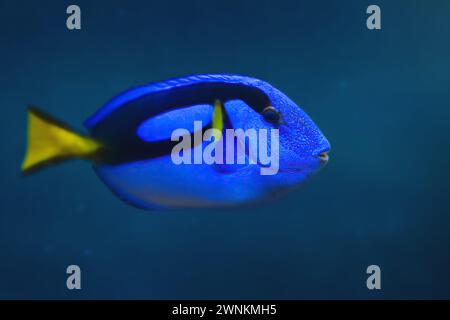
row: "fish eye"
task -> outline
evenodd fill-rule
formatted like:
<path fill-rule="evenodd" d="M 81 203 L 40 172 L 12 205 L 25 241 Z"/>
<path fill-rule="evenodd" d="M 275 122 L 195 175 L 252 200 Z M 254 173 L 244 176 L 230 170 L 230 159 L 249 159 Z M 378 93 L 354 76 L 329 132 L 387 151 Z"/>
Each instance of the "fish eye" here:
<path fill-rule="evenodd" d="M 273 107 L 271 106 L 267 106 L 269 107 L 264 108 L 262 112 L 262 114 L 265 120 L 268 122 L 275 124 L 279 124 L 281 120 L 281 115 L 279 111 Z"/>

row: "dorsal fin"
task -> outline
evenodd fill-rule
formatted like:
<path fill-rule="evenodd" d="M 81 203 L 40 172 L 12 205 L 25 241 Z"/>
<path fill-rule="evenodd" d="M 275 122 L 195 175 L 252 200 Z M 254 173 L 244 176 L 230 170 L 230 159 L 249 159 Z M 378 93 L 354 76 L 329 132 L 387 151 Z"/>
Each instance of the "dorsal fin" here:
<path fill-rule="evenodd" d="M 86 120 L 84 124 L 88 129 L 95 127 L 98 123 L 120 107 L 137 100 L 145 96 L 158 93 L 162 94 L 167 91 L 197 85 L 216 83 L 227 85 L 237 85 L 244 87 L 252 88 L 257 91 L 264 91 L 265 88 L 270 87 L 270 85 L 263 81 L 258 79 L 240 75 L 222 74 L 204 74 L 200 75 L 195 75 L 171 79 L 160 82 L 152 83 L 134 88 L 126 91 L 113 98 Z"/>

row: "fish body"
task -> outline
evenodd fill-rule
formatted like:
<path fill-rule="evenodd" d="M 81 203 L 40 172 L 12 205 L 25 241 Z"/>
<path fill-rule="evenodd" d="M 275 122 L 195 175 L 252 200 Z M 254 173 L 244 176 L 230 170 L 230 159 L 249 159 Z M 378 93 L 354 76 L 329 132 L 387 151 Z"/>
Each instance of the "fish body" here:
<path fill-rule="evenodd" d="M 234 206 L 268 200 L 294 188 L 323 166 L 328 161 L 329 142 L 306 113 L 284 94 L 266 82 L 254 78 L 238 75 L 208 74 L 184 77 L 146 85 L 129 90 L 112 99 L 85 121 L 85 125 L 89 133 L 89 137 L 81 137 L 77 142 L 32 159 L 34 152 L 29 148 L 23 167 L 24 172 L 45 165 L 50 161 L 74 157 L 87 158 L 92 162 L 95 171 L 102 181 L 120 198 L 130 204 L 144 209 Z M 173 139 L 174 131 L 181 128 L 190 135 L 188 140 L 192 142 L 189 152 L 193 158 L 215 143 L 222 141 L 225 150 L 231 147 L 244 153 L 245 163 L 227 163 L 224 155 L 222 160 L 214 163 L 174 164 L 173 151 L 179 141 Z M 247 148 L 245 139 L 225 140 L 225 134 L 228 129 L 245 131 L 270 132 L 266 147 L 273 154 L 276 150 L 279 154 L 276 171 L 261 175 L 262 170 L 271 170 L 262 162 L 261 153 L 253 152 Z M 32 111 L 30 117 L 47 120 L 61 129 L 65 128 L 52 119 Z M 215 129 L 214 140 L 195 140 L 209 129 Z M 58 143 L 64 146 L 67 142 L 67 135 Z M 30 130 L 29 141 L 33 141 L 33 134 Z M 56 141 L 47 137 L 39 140 Z M 276 138 L 277 144 L 275 149 L 272 143 Z M 73 151 L 74 146 L 78 146 L 78 152 Z"/>

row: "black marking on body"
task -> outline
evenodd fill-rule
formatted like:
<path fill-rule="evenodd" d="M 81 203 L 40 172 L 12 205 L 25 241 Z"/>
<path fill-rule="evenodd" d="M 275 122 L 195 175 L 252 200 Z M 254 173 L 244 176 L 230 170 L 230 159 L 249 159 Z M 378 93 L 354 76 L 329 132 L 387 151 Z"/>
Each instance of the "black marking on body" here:
<path fill-rule="evenodd" d="M 208 104 L 213 108 L 214 101 L 218 99 L 224 103 L 229 100 L 240 99 L 259 113 L 270 104 L 270 100 L 266 93 L 255 87 L 239 84 L 219 82 L 204 82 L 150 93 L 126 103 L 115 110 L 91 129 L 91 136 L 103 143 L 104 147 L 97 155 L 96 161 L 102 163 L 115 164 L 138 160 L 151 159 L 169 154 L 178 141 L 167 140 L 154 142 L 143 141 L 136 135 L 136 131 L 143 121 L 165 112 L 195 105 Z M 230 127 L 229 119 L 224 111 L 225 115 L 226 127 Z M 210 123 L 202 129 L 202 133 L 212 127 Z M 193 134 L 190 135 L 193 141 Z"/>

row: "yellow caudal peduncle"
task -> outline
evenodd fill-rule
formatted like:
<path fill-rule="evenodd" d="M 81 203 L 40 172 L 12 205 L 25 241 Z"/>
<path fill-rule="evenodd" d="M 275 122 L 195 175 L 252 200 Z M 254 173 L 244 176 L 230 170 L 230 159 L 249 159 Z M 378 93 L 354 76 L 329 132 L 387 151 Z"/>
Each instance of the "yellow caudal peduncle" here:
<path fill-rule="evenodd" d="M 27 148 L 25 158 L 22 164 L 22 172 L 25 173 L 57 161 L 74 158 L 88 158 L 93 156 L 101 147 L 100 143 L 88 137 L 83 136 L 77 133 L 43 113 L 34 108 L 29 108 L 28 113 L 28 125 Z"/>

